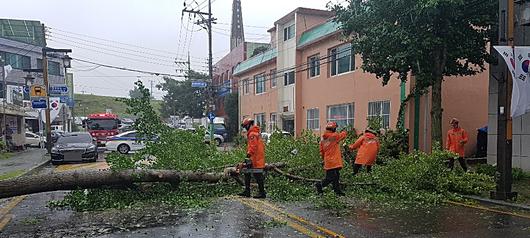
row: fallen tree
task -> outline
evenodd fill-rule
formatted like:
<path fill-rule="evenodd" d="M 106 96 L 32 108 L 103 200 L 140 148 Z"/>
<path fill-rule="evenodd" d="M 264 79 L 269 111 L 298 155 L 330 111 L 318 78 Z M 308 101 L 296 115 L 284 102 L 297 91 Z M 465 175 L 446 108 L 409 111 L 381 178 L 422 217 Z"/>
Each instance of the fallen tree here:
<path fill-rule="evenodd" d="M 29 194 L 53 191 L 96 188 L 106 186 L 127 185 L 144 182 L 164 182 L 176 185 L 182 181 L 191 182 L 198 182 L 215 183 L 228 180 L 234 178 L 240 182 L 239 178 L 233 174 L 237 168 L 229 167 L 222 173 L 211 173 L 188 171 L 162 170 L 146 169 L 133 169 L 116 171 L 110 170 L 84 170 L 26 176 L 0 181 L 0 198 L 5 198 Z M 284 166 L 284 163 L 268 164 L 265 169 L 270 170 L 274 168 Z"/>

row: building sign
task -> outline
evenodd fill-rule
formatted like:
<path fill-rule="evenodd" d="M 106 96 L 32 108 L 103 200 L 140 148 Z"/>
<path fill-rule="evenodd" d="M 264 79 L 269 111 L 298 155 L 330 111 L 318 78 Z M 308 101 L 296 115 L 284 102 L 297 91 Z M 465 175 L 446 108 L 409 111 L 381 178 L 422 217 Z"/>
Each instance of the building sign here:
<path fill-rule="evenodd" d="M 22 106 L 23 104 L 24 95 L 23 94 L 23 89 L 21 86 L 13 85 L 7 85 L 7 103 L 13 104 L 15 105 Z"/>
<path fill-rule="evenodd" d="M 73 74 L 71 73 L 67 73 L 65 78 L 66 86 L 67 86 L 69 90 L 68 97 L 69 95 L 69 101 L 68 99 L 67 105 L 68 107 L 73 108 L 74 106 L 74 93 Z"/>
<path fill-rule="evenodd" d="M 30 91 L 30 97 L 45 97 L 47 96 L 47 92 L 45 87 L 41 85 L 32 85 Z"/>

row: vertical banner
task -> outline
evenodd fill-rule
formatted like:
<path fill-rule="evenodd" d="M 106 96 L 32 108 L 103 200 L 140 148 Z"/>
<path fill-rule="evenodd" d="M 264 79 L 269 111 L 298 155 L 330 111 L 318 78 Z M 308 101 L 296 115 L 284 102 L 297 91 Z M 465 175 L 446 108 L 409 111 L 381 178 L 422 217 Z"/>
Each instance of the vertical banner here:
<path fill-rule="evenodd" d="M 69 99 L 67 103 L 67 106 L 71 108 L 75 107 L 74 106 L 74 94 L 73 73 L 67 73 L 65 77 L 65 83 L 67 86 L 69 90 L 68 93 Z"/>
<path fill-rule="evenodd" d="M 513 79 L 513 86 L 511 102 L 511 117 L 517 117 L 529 112 L 530 112 L 530 69 L 530 47 L 515 47 L 513 48 L 509 46 L 493 46 L 500 53 L 508 67 Z"/>
<path fill-rule="evenodd" d="M 530 58 L 530 47 L 516 47 L 515 50 L 516 67 L 515 68 L 515 76 L 513 79 L 513 87 L 512 98 L 511 117 L 517 117 L 523 115 L 526 113 L 530 112 L 530 80 L 529 76 Z"/>

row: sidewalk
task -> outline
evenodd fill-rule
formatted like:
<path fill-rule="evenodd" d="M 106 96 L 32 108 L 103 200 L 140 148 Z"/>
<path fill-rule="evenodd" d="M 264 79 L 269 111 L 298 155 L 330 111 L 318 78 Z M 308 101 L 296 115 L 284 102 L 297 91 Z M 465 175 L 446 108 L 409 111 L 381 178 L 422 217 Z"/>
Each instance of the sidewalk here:
<path fill-rule="evenodd" d="M 0 176 L 8 174 L 21 174 L 29 170 L 34 167 L 39 165 L 49 159 L 45 155 L 45 149 L 31 148 L 22 152 L 18 152 L 14 154 L 9 158 L 0 160 Z"/>

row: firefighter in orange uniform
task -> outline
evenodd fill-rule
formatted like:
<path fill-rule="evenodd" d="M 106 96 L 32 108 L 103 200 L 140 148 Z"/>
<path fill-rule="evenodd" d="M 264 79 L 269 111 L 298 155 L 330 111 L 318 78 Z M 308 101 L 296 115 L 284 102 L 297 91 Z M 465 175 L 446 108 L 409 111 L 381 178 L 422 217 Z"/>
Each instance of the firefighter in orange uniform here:
<path fill-rule="evenodd" d="M 337 127 L 337 123 L 333 122 L 329 122 L 326 126 L 326 131 L 322 137 L 320 144 L 320 152 L 323 160 L 324 168 L 326 172 L 325 179 L 321 182 L 317 182 L 315 185 L 318 193 L 321 194 L 323 193 L 323 188 L 331 184 L 333 185 L 333 188 L 336 195 L 342 196 L 346 195 L 340 190 L 340 171 L 343 166 L 342 155 L 339 144 L 347 137 L 347 132 L 345 131 L 338 133 L 336 131 Z"/>
<path fill-rule="evenodd" d="M 259 190 L 259 194 L 253 198 L 265 198 L 266 196 L 264 185 L 264 177 L 265 159 L 264 144 L 261 138 L 260 128 L 254 124 L 254 120 L 251 118 L 245 118 L 243 121 L 242 126 L 247 132 L 247 157 L 243 171 L 245 178 L 245 190 L 238 195 L 246 197 L 250 197 L 250 189 L 251 175 L 253 175 L 258 185 Z"/>
<path fill-rule="evenodd" d="M 349 146 L 349 149 L 352 150 L 358 149 L 357 155 L 354 163 L 353 170 L 353 174 L 356 175 L 359 171 L 362 166 L 366 166 L 366 170 L 369 174 L 372 167 L 376 160 L 377 155 L 379 150 L 379 142 L 375 131 L 369 128 L 368 128 L 362 136 L 353 144 Z"/>
<path fill-rule="evenodd" d="M 448 131 L 447 135 L 446 144 L 446 149 L 457 154 L 458 154 L 458 160 L 463 170 L 467 172 L 467 166 L 464 159 L 465 151 L 464 145 L 468 142 L 468 134 L 464 129 L 460 127 L 458 119 L 453 118 L 450 122 L 452 129 Z M 454 168 L 454 164 L 455 158 L 450 158 L 448 167 L 452 170 Z"/>

